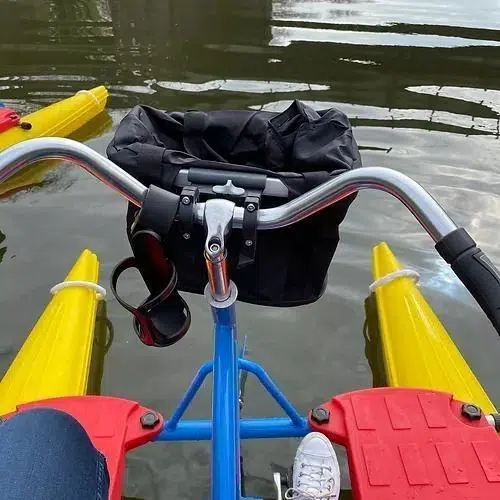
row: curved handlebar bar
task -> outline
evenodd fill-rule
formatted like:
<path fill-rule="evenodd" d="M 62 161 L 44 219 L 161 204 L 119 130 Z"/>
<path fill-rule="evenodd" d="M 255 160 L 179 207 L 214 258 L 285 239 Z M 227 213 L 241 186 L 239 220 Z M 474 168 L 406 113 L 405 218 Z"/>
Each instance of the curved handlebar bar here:
<path fill-rule="evenodd" d="M 367 167 L 346 173 L 317 187 L 294 200 L 275 208 L 260 210 L 258 216 L 258 229 L 263 230 L 277 228 L 292 224 L 334 203 L 359 190 L 367 188 L 383 190 L 393 195 L 405 204 L 436 242 L 458 228 L 435 200 L 417 183 L 403 174 L 389 169 L 376 167 Z M 18 143 L 0 154 L 0 183 L 30 164 L 43 159 L 64 159 L 78 164 L 133 203 L 141 207 L 148 189 L 141 183 L 112 162 L 90 148 L 73 140 L 61 138 L 38 138 Z M 233 227 L 241 226 L 243 219 L 243 208 L 235 207 L 233 219 Z M 203 223 L 205 206 L 201 202 L 196 209 L 196 222 Z"/>
<path fill-rule="evenodd" d="M 417 183 L 402 173 L 387 168 L 377 167 L 365 167 L 360 169 L 347 172 L 320 185 L 297 198 L 283 205 L 274 208 L 260 210 L 258 216 L 258 229 L 264 230 L 280 228 L 297 222 L 327 207 L 360 190 L 367 189 L 382 190 L 394 196 L 402 202 L 416 218 L 432 238 L 436 242 L 457 228 L 455 224 L 436 201 Z M 234 216 L 235 222 L 241 224 L 243 217 L 243 208 L 236 207 Z"/>
<path fill-rule="evenodd" d="M 341 175 L 278 207 L 260 210 L 258 216 L 258 229 L 263 230 L 280 228 L 294 223 L 362 189 L 378 189 L 393 195 L 408 208 L 436 243 L 436 249 L 452 268 L 477 301 L 500 334 L 500 273 L 463 229 L 457 227 L 437 202 L 417 183 L 403 174 L 386 168 L 365 167 Z M 112 162 L 90 148 L 75 141 L 59 138 L 39 138 L 22 142 L 13 146 L 0 154 L 0 183 L 30 164 L 43 159 L 64 159 L 78 164 L 133 203 L 141 207 L 148 191 L 145 186 Z M 243 208 L 235 206 L 231 226 L 241 227 L 243 219 Z M 195 214 L 196 223 L 205 223 L 205 204 L 197 203 Z"/>
<path fill-rule="evenodd" d="M 389 169 L 377 167 L 367 167 L 348 172 L 321 185 L 285 204 L 275 208 L 260 210 L 258 216 L 258 230 L 274 229 L 295 223 L 359 190 L 369 188 L 382 190 L 391 194 L 403 202 L 436 242 L 458 228 L 435 200 L 417 183 L 403 174 Z M 76 163 L 136 205 L 141 206 L 148 189 L 141 183 L 112 162 L 90 148 L 73 140 L 61 138 L 38 138 L 18 143 L 0 154 L 0 183 L 30 164 L 43 159 L 62 159 Z M 233 227 L 241 227 L 243 219 L 243 208 L 235 207 L 233 218 Z M 196 209 L 196 221 L 203 224 L 205 205 L 199 202 Z"/>
<path fill-rule="evenodd" d="M 66 160 L 77 164 L 89 172 L 137 206 L 141 206 L 148 190 L 143 184 L 109 160 L 87 146 L 73 140 L 62 138 L 35 138 L 17 144 L 0 153 L 0 182 L 3 182 L 30 164 L 47 159 L 57 159 Z"/>

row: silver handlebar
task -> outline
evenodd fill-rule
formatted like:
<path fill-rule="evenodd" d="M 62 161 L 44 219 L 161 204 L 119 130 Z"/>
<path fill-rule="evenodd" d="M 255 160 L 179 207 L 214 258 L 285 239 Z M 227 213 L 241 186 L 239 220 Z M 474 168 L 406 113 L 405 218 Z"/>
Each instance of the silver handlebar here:
<path fill-rule="evenodd" d="M 136 205 L 141 206 L 148 189 L 136 179 L 109 160 L 87 146 L 67 138 L 50 138 L 36 138 L 19 143 L 0 153 L 0 183 L 6 180 L 27 166 L 40 160 L 53 159 L 61 159 L 75 163 L 82 167 L 110 187 Z"/>
<path fill-rule="evenodd" d="M 402 202 L 416 218 L 435 242 L 458 228 L 437 202 L 417 183 L 405 175 L 387 168 L 375 167 L 365 167 L 341 175 L 315 188 L 301 196 L 279 207 L 260 210 L 258 216 L 258 229 L 265 230 L 280 228 L 294 223 L 360 190 L 370 188 L 384 191 L 394 196 Z M 45 159 L 62 159 L 76 163 L 136 205 L 141 206 L 147 192 L 145 186 L 112 162 L 90 148 L 73 140 L 60 138 L 36 138 L 14 145 L 0 154 L 0 183 L 32 163 Z M 242 207 L 234 207 L 232 227 L 241 227 L 244 212 Z M 199 203 L 196 207 L 195 218 L 198 223 L 204 223 L 205 204 Z"/>
<path fill-rule="evenodd" d="M 386 192 L 394 196 L 405 205 L 431 237 L 436 242 L 457 228 L 456 224 L 449 217 L 443 209 L 425 189 L 412 179 L 401 173 L 388 168 L 376 167 L 366 167 L 344 173 L 320 185 L 297 198 L 283 205 L 269 209 L 260 210 L 258 216 L 258 229 L 274 229 L 293 224 L 333 204 L 358 191 L 365 189 L 374 189 Z M 236 207 L 232 226 L 236 223 L 241 225 L 243 218 L 243 208 Z"/>

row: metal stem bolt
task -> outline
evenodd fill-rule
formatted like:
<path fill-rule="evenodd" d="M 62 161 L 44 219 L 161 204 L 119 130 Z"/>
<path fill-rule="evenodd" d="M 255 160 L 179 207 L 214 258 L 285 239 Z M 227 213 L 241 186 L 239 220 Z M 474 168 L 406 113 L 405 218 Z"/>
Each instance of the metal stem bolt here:
<path fill-rule="evenodd" d="M 183 196 L 181 200 L 181 203 L 184 205 L 189 205 L 191 203 L 191 199 L 187 196 Z"/>
<path fill-rule="evenodd" d="M 249 239 L 245 241 L 245 245 L 248 247 L 251 247 L 253 245 L 253 241 Z"/>
<path fill-rule="evenodd" d="M 217 243 L 212 243 L 209 248 L 212 253 L 216 253 L 220 251 L 220 245 Z"/>
<path fill-rule="evenodd" d="M 248 207 L 246 207 L 249 212 L 252 212 L 256 210 L 256 208 L 255 204 L 251 203 L 246 206 Z"/>
<path fill-rule="evenodd" d="M 190 235 L 189 233 L 183 233 L 182 237 L 186 240 L 189 240 L 191 236 Z"/>

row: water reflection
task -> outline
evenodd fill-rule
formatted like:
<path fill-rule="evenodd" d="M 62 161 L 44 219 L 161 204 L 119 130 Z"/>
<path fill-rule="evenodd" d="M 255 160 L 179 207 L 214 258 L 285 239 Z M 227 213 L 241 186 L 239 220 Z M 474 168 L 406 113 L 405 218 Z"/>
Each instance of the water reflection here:
<path fill-rule="evenodd" d="M 332 28 L 326 29 L 295 27 L 277 27 L 272 27 L 272 39 L 269 45 L 286 47 L 296 42 L 315 42 L 354 45 L 389 46 L 405 46 L 429 48 L 443 48 L 489 46 L 500 46 L 500 42 L 488 40 L 465 38 L 457 36 L 447 36 L 428 34 L 414 34 L 360 31 L 337 30 Z"/>
<path fill-rule="evenodd" d="M 1 246 L 0 249 L 0 263 L 2 262 L 5 254 L 7 250 L 7 247 L 5 246 Z M 0 245 L 3 244 L 6 238 L 5 234 L 1 231 L 0 232 Z"/>
<path fill-rule="evenodd" d="M 441 85 L 442 86 L 423 86 L 409 87 L 407 90 L 418 93 L 437 96 L 444 98 L 457 99 L 489 108 L 497 114 L 500 113 L 500 90 L 485 89 L 479 88 L 458 87 Z"/>
<path fill-rule="evenodd" d="M 338 22 L 340 18 L 360 16 L 362 12 L 363 5 L 372 1 L 358 0 L 328 0 L 318 1 L 274 0 L 272 15 L 274 21 L 283 20 L 290 20 L 311 21 L 323 23 L 324 22 L 329 23 Z"/>
<path fill-rule="evenodd" d="M 273 19 L 282 21 L 303 22 L 313 21 L 320 24 L 349 23 L 376 26 L 394 26 L 411 23 L 415 25 L 466 27 L 470 28 L 491 29 L 497 29 L 500 25 L 499 18 L 495 15 L 498 11 L 498 2 L 494 0 L 483 0 L 479 2 L 472 3 L 466 0 L 447 0 L 437 3 L 433 0 L 393 0 L 389 1 L 385 0 L 273 0 Z"/>
<path fill-rule="evenodd" d="M 111 15 L 107 0 L 74 0 L 70 3 L 63 0 L 49 0 L 48 5 L 48 20 L 58 26 L 63 22 L 72 19 L 79 22 L 92 21 L 98 21 L 102 22 L 111 21 Z"/>
<path fill-rule="evenodd" d="M 493 132 L 497 128 L 498 109 L 462 93 L 462 102 L 443 99 L 443 91 L 432 93 L 433 88 L 497 89 L 495 71 L 500 37 L 483 23 L 483 10 L 495 11 L 496 4 L 486 1 L 485 9 L 470 9 L 467 26 L 450 28 L 435 21 L 447 10 L 468 11 L 466 4 L 437 6 L 420 2 L 411 9 L 423 13 L 428 8 L 424 24 L 399 23 L 399 17 L 417 22 L 421 17 L 412 14 L 407 1 L 399 0 L 389 6 L 379 1 L 283 1 L 259 0 L 250 7 L 243 0 L 194 2 L 150 2 L 147 8 L 131 0 L 81 0 L 70 3 L 52 0 L 46 9 L 32 2 L 4 2 L 1 9 L 13 21 L 0 36 L 0 57 L 8 62 L 2 66 L 2 94 L 7 99 L 41 101 L 44 92 L 81 88 L 80 82 L 91 80 L 107 84 L 115 93 L 109 105 L 120 108 L 139 102 L 166 108 L 174 99 L 178 107 L 218 106 L 228 99 L 222 94 L 229 91 L 235 94 L 228 103 L 234 106 L 264 105 L 263 94 L 327 90 L 324 101 L 356 106 L 363 119 L 381 120 L 379 109 L 390 110 L 388 121 L 412 120 L 414 126 L 435 129 L 432 122 L 470 129 L 467 116 L 474 116 L 476 132 Z M 347 25 L 332 14 L 339 11 L 353 15 L 352 23 Z M 208 90 L 222 95 L 206 101 L 198 93 Z M 23 32 L 23 43 L 14 46 L 10 43 L 17 32 Z M 472 115 L 466 103 L 475 102 Z M 20 48 L 22 57 L 14 55 Z M 392 19 L 391 25 L 382 19 Z"/>
<path fill-rule="evenodd" d="M 486 118 L 434 110 L 418 109 L 407 109 L 383 108 L 372 106 L 365 106 L 340 102 L 312 101 L 305 100 L 305 102 L 317 110 L 326 109 L 333 107 L 340 109 L 347 114 L 352 123 L 357 126 L 366 125 L 390 128 L 421 128 L 429 130 L 438 130 L 468 135 L 473 134 L 482 134 L 499 136 L 500 116 L 493 118 Z M 291 104 L 291 100 L 272 101 L 262 105 L 252 105 L 250 108 L 271 111 L 283 111 Z"/>
<path fill-rule="evenodd" d="M 104 370 L 105 357 L 113 342 L 114 338 L 114 331 L 112 323 L 108 317 L 107 308 L 107 303 L 103 300 L 98 303 L 91 358 L 90 363 L 87 386 L 87 394 L 97 395 L 101 394 L 101 387 Z"/>
<path fill-rule="evenodd" d="M 215 80 L 198 84 L 185 82 L 167 82 L 163 81 L 157 82 L 158 86 L 169 89 L 187 92 L 197 92 L 216 91 L 237 92 L 254 93 L 258 94 L 315 91 L 323 91 L 331 89 L 328 85 L 324 85 L 301 83 L 273 81 L 241 80 Z"/>
<path fill-rule="evenodd" d="M 365 307 L 365 320 L 363 328 L 363 334 L 365 342 L 365 355 L 370 367 L 372 378 L 372 387 L 383 387 L 388 385 L 387 376 L 383 353 L 383 348 L 380 336 L 379 327 L 379 318 L 375 295 L 371 294 L 366 298 L 364 303 Z"/>

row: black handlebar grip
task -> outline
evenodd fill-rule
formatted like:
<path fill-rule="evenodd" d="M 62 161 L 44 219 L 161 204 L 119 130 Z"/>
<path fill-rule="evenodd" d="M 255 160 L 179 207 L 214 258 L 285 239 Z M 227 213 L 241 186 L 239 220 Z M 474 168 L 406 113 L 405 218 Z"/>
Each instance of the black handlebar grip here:
<path fill-rule="evenodd" d="M 475 242 L 469 234 L 463 228 L 459 228 L 444 237 L 436 244 L 435 248 L 446 262 L 450 264 L 457 277 L 459 278 L 475 299 L 492 323 L 500 336 L 500 273 L 480 248 L 477 247 Z"/>

